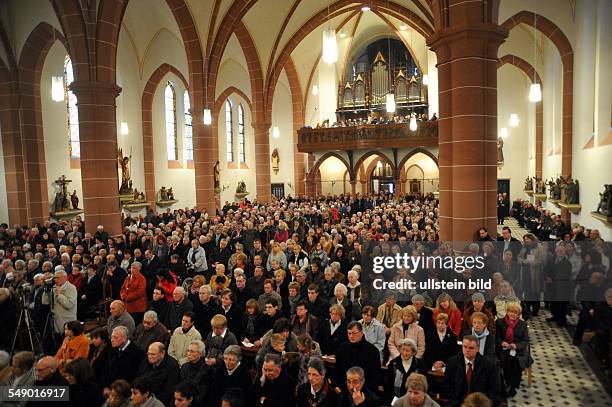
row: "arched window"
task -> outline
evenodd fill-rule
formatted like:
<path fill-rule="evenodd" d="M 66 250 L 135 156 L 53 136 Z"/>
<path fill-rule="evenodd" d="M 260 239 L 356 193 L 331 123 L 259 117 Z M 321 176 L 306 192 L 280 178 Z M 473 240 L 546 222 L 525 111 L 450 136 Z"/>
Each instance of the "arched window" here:
<path fill-rule="evenodd" d="M 64 61 L 64 89 L 67 112 L 67 116 L 66 120 L 69 139 L 69 149 L 70 157 L 76 159 L 80 158 L 80 148 L 79 125 L 77 102 L 76 95 L 69 89 L 69 85 L 74 81 L 74 77 L 72 65 L 70 57 L 67 54 Z"/>
<path fill-rule="evenodd" d="M 244 114 L 244 110 L 242 104 L 239 104 L 238 109 L 238 132 L 239 154 L 239 163 L 246 163 L 245 156 L 245 145 Z"/>
<path fill-rule="evenodd" d="M 228 99 L 225 106 L 225 116 L 227 147 L 227 162 L 234 162 L 233 145 L 233 131 L 232 108 L 232 102 Z"/>
<path fill-rule="evenodd" d="M 177 142 L 176 111 L 176 93 L 174 87 L 171 82 L 168 81 L 165 90 L 165 115 L 166 125 L 167 147 L 167 160 L 178 160 Z"/>
<path fill-rule="evenodd" d="M 193 161 L 193 144 L 192 121 L 192 116 L 190 110 L 190 100 L 188 91 L 186 90 L 184 93 L 184 106 L 185 128 L 185 157 L 187 161 Z"/>

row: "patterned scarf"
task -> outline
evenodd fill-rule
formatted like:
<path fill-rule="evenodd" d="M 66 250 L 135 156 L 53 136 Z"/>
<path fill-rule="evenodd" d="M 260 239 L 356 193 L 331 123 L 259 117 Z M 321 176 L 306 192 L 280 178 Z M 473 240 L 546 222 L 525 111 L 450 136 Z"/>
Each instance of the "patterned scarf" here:
<path fill-rule="evenodd" d="M 513 321 L 506 315 L 505 320 L 505 321 L 508 326 L 505 337 L 505 341 L 508 343 L 513 343 L 514 337 L 514 330 L 517 325 L 519 321 L 518 317 L 517 319 Z"/>

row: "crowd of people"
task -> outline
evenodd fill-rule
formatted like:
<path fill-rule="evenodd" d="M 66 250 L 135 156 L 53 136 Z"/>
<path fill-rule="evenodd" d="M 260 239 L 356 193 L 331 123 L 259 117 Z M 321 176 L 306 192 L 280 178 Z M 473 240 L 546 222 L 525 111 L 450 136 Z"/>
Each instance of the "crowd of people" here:
<path fill-rule="evenodd" d="M 582 304 L 580 330 L 595 329 L 600 350 L 610 342 L 611 299 L 608 246 L 592 231 L 587 238 L 591 245 L 572 252 L 573 241 L 564 239 L 551 251 L 538 251 L 539 239 L 530 233 L 519 243 L 505 227 L 497 245 L 483 227 L 469 250 L 487 257 L 486 267 L 495 285 L 489 290 L 458 294 L 429 290 L 386 292 L 381 300 L 368 294 L 361 268 L 373 242 L 397 243 L 398 250 L 423 245 L 452 254 L 452 249 L 438 237 L 438 201 L 432 196 L 394 196 L 381 194 L 364 197 L 287 198 L 260 205 L 256 202 L 227 203 L 214 216 L 195 208 L 157 214 L 149 211 L 145 218 L 126 218 L 122 235 L 110 236 L 101 224 L 90 234 L 81 220 L 39 224 L 29 228 L 0 226 L 0 348 L 12 353 L 0 352 L 0 384 L 11 386 L 69 386 L 73 406 L 352 406 L 392 405 L 417 407 L 498 405 L 504 398 L 513 397 L 520 386 L 523 371 L 532 364 L 527 319 L 539 313 L 540 301 L 522 301 L 514 290 L 539 267 L 542 281 L 529 289 L 538 291 L 576 289 L 578 297 L 562 294 L 549 305 L 555 322 L 563 326 L 569 305 L 589 289 L 590 304 Z M 29 318 L 45 356 L 30 347 L 28 331 L 22 321 Z M 84 321 L 101 321 L 105 324 L 85 333 Z"/>

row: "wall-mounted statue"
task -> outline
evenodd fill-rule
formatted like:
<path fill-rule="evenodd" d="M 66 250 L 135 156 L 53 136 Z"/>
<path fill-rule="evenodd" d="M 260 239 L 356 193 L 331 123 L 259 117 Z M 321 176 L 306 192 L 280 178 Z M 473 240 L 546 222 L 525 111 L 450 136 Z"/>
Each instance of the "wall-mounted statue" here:
<path fill-rule="evenodd" d="M 277 148 L 275 148 L 272 153 L 271 156 L 271 165 L 272 169 L 276 175 L 279 171 L 279 166 L 280 160 L 279 153 Z"/>
<path fill-rule="evenodd" d="M 74 189 L 72 195 L 70 195 L 70 198 L 73 209 L 75 210 L 79 209 L 78 207 L 79 203 L 79 199 L 76 193 L 76 189 L 75 191 Z"/>
<path fill-rule="evenodd" d="M 599 193 L 600 197 L 600 201 L 597 208 L 596 212 L 608 217 L 612 216 L 612 184 L 604 184 L 604 193 Z"/>
<path fill-rule="evenodd" d="M 63 175 L 53 182 L 58 185 L 60 189 L 56 194 L 53 205 L 53 211 L 54 213 L 67 211 L 70 210 L 70 206 L 69 195 L 67 191 L 67 186 L 72 180 L 67 179 L 65 175 Z"/>
<path fill-rule="evenodd" d="M 220 164 L 217 160 L 213 167 L 214 188 L 217 192 L 220 188 Z"/>
<path fill-rule="evenodd" d="M 579 204 L 579 185 L 578 180 L 574 180 L 570 177 L 567 182 L 567 187 L 566 198 L 564 202 L 567 204 Z"/>
<path fill-rule="evenodd" d="M 499 164 L 503 164 L 504 162 L 503 145 L 504 145 L 502 137 L 498 137 L 497 142 L 497 163 Z"/>
<path fill-rule="evenodd" d="M 166 186 L 162 186 L 159 192 L 160 200 L 161 201 L 167 201 L 168 199 L 168 193 L 165 187 Z"/>
<path fill-rule="evenodd" d="M 239 181 L 237 186 L 236 191 L 237 194 L 242 193 L 246 193 L 246 185 L 244 181 Z"/>
<path fill-rule="evenodd" d="M 529 176 L 528 176 L 525 181 L 524 190 L 527 191 L 533 191 L 533 179 Z"/>
<path fill-rule="evenodd" d="M 536 182 L 535 193 L 538 194 L 545 194 L 546 192 L 545 184 L 543 180 L 540 178 L 536 178 Z"/>
<path fill-rule="evenodd" d="M 168 200 L 172 200 L 176 199 L 174 197 L 173 188 L 171 187 L 167 190 L 167 194 Z"/>
<path fill-rule="evenodd" d="M 132 194 L 132 182 L 130 176 L 130 165 L 132 156 L 130 151 L 130 156 L 124 156 L 121 147 L 118 151 L 117 161 L 118 165 L 121 170 L 121 186 L 119 192 L 121 195 Z"/>

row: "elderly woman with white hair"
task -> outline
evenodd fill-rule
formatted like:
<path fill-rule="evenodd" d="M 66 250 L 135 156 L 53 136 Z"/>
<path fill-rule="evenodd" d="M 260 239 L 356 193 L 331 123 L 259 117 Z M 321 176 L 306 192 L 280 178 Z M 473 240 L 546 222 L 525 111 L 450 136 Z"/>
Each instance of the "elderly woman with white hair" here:
<path fill-rule="evenodd" d="M 352 313 L 352 308 L 353 304 L 348 297 L 348 290 L 346 286 L 342 283 L 337 283 L 334 287 L 334 296 L 329 300 L 330 305 L 338 304 L 342 305 L 345 311 L 345 315 L 351 319 Z"/>
<path fill-rule="evenodd" d="M 399 341 L 397 345 L 399 350 L 399 356 L 391 360 L 388 366 L 384 387 L 386 400 L 390 403 L 394 397 L 399 398 L 406 394 L 406 389 L 405 384 L 408 377 L 414 372 L 425 374 L 427 369 L 423 361 L 416 357 L 417 351 L 417 344 L 415 340 L 410 338 L 406 338 Z"/>

